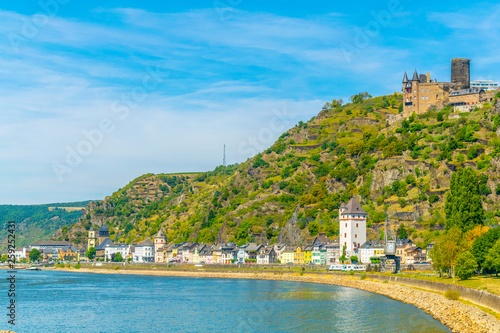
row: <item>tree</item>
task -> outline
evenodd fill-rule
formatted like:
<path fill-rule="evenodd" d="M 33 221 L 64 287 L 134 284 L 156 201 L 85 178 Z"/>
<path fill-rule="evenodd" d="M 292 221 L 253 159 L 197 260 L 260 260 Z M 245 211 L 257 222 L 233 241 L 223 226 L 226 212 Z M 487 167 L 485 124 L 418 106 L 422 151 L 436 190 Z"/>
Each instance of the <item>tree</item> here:
<path fill-rule="evenodd" d="M 319 226 L 317 222 L 315 221 L 312 222 L 308 224 L 308 229 L 311 236 L 316 236 L 318 234 L 319 230 Z"/>
<path fill-rule="evenodd" d="M 32 249 L 29 254 L 29 259 L 34 262 L 39 260 L 39 259 L 41 256 L 41 252 L 37 249 Z"/>
<path fill-rule="evenodd" d="M 478 265 L 473 255 L 470 251 L 465 251 L 459 255 L 456 261 L 455 266 L 455 274 L 462 280 L 466 280 L 470 278 L 478 268 Z"/>
<path fill-rule="evenodd" d="M 458 256 L 463 250 L 465 245 L 465 242 L 462 236 L 462 233 L 460 229 L 456 227 L 452 227 L 452 228 L 448 230 L 442 238 L 436 242 L 430 253 L 432 260 L 432 264 L 434 269 L 440 273 L 441 278 L 443 271 L 447 273 L 449 277 L 452 277 L 452 272 L 453 264 Z"/>
<path fill-rule="evenodd" d="M 124 261 L 122 256 L 121 253 L 117 252 L 114 257 L 114 260 L 112 261 L 117 262 L 122 262 Z"/>
<path fill-rule="evenodd" d="M 340 260 L 342 264 L 346 261 L 347 261 L 346 252 L 346 245 L 344 245 L 342 251 L 342 256 L 338 259 Z"/>
<path fill-rule="evenodd" d="M 500 228 L 491 228 L 485 233 L 479 237 L 473 242 L 471 252 L 475 257 L 480 269 L 482 269 L 484 265 L 486 257 L 489 251 L 495 244 L 500 238 Z"/>
<path fill-rule="evenodd" d="M 91 247 L 87 250 L 89 251 L 86 251 L 85 255 L 89 260 L 93 260 L 96 254 L 96 249 L 93 247 Z"/>
<path fill-rule="evenodd" d="M 484 210 L 482 204 L 482 199 L 480 193 L 478 177 L 473 169 L 469 167 L 464 169 L 460 168 L 452 174 L 450 185 L 450 190 L 447 195 L 445 204 L 446 222 L 446 230 L 448 230 L 455 225 L 463 232 L 473 229 L 477 225 L 484 225 Z"/>
<path fill-rule="evenodd" d="M 401 225 L 398 231 L 398 238 L 401 239 L 406 239 L 408 237 L 407 232 L 407 231 L 404 225 Z"/>
<path fill-rule="evenodd" d="M 348 259 L 350 259 L 351 263 L 353 263 L 353 264 L 358 262 L 358 257 L 356 256 L 352 256 Z"/>
<path fill-rule="evenodd" d="M 1 256 L 0 259 L 1 262 L 6 262 L 8 260 L 8 256 L 5 254 Z"/>
<path fill-rule="evenodd" d="M 500 238 L 495 244 L 489 251 L 485 259 L 485 267 L 496 271 L 496 275 L 498 278 L 498 274 L 500 270 Z"/>

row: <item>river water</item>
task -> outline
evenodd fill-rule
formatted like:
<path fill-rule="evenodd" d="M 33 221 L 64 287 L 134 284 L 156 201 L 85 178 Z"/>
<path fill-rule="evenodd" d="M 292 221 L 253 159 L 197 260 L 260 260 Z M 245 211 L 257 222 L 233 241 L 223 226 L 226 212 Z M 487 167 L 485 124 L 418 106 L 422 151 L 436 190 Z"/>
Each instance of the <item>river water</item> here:
<path fill-rule="evenodd" d="M 383 296 L 355 289 L 338 286 L 281 281 L 166 277 L 118 275 L 106 275 L 60 272 L 44 272 L 18 271 L 16 277 L 16 326 L 7 324 L 8 283 L 5 278 L 1 278 L 3 318 L 0 322 L 0 329 L 9 329 L 17 333 L 80 332 L 450 332 L 446 327 L 414 306 L 395 301 Z"/>

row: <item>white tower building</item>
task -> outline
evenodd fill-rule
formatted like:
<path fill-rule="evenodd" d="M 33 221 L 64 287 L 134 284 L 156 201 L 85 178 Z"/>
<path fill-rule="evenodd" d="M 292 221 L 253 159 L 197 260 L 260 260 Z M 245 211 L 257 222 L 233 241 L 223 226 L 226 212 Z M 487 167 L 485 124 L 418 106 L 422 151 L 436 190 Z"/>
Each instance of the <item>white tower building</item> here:
<path fill-rule="evenodd" d="M 342 251 L 344 244 L 346 247 L 346 256 L 357 255 L 359 249 L 366 241 L 366 224 L 367 214 L 353 196 L 346 206 L 343 202 L 339 209 L 339 243 L 340 251 Z"/>
<path fill-rule="evenodd" d="M 166 241 L 167 241 L 166 237 L 162 230 L 160 229 L 154 238 L 154 249 L 155 253 L 158 252 L 159 248 L 160 248 L 166 245 Z"/>

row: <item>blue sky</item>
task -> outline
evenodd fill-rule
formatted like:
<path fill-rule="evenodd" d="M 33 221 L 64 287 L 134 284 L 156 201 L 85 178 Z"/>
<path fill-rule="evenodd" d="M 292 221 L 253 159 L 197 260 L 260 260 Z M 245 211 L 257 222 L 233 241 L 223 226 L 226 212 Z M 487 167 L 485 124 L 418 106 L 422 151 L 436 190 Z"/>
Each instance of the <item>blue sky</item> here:
<path fill-rule="evenodd" d="M 2 1 L 0 12 L 0 203 L 19 204 L 57 202 L 104 198 L 139 175 L 149 172 L 207 171 L 221 164 L 223 145 L 227 145 L 227 163 L 242 162 L 272 144 L 277 137 L 301 120 L 306 121 L 318 113 L 325 101 L 367 91 L 376 96 L 400 91 L 403 71 L 413 72 L 415 68 L 441 81 L 449 81 L 451 57 L 472 58 L 472 79 L 500 80 L 500 5 L 493 2 L 384 1 L 380 2 L 286 1 L 227 0 L 207 1 L 106 1 L 44 0 L 39 1 Z"/>

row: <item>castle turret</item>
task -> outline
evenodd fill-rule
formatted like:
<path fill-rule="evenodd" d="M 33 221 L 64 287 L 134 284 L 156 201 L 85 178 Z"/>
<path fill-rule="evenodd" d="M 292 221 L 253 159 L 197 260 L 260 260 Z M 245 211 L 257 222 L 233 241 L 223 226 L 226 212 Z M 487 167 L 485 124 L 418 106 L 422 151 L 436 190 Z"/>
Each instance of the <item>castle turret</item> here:
<path fill-rule="evenodd" d="M 403 80 L 403 84 L 409 83 L 408 82 L 408 80 L 407 73 L 405 72 Z"/>
<path fill-rule="evenodd" d="M 418 81 L 419 83 L 420 79 L 419 81 L 419 76 L 416 69 L 415 70 L 414 74 L 412 80 L 413 81 Z"/>

